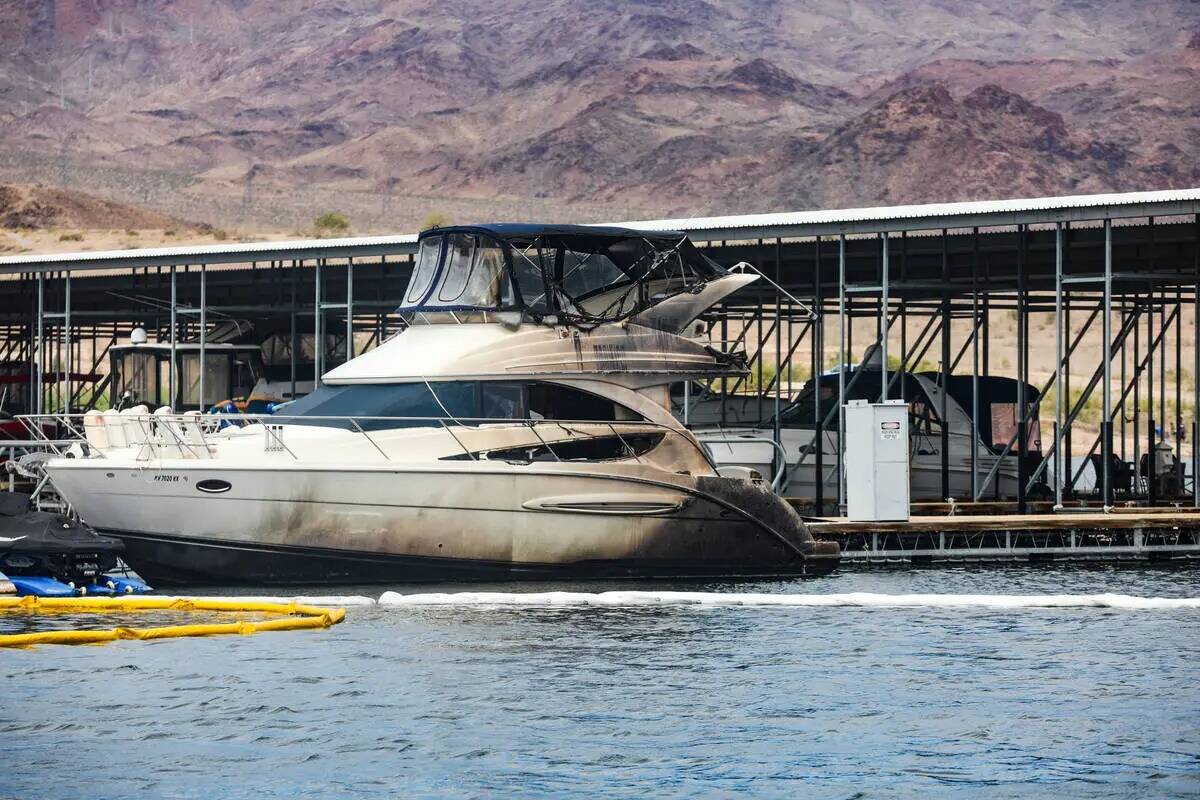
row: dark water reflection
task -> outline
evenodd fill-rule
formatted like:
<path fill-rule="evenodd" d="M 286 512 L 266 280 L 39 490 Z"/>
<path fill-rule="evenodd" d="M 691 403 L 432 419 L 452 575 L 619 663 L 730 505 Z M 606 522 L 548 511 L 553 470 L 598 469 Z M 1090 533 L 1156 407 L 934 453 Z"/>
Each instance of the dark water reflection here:
<path fill-rule="evenodd" d="M 517 796 L 1001 797 L 1195 797 L 1200 791 L 1200 613 L 1195 610 L 758 608 L 471 608 L 350 609 L 348 622 L 329 631 L 0 652 L 4 685 L 0 714 L 0 796 L 78 797 Z M 822 581 L 735 585 L 738 591 L 838 592 L 1075 593 L 1200 596 L 1199 571 L 1009 569 L 842 574 Z M 612 584 L 517 588 L 601 591 Z M 620 588 L 720 588 L 639 584 Z"/>

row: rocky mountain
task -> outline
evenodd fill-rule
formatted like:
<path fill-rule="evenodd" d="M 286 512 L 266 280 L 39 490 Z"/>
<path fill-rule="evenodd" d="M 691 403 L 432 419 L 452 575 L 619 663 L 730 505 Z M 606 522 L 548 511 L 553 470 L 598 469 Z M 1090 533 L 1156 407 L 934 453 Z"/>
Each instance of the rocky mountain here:
<path fill-rule="evenodd" d="M 295 225 L 316 207 L 343 207 L 363 229 L 411 226 L 431 210 L 462 218 L 506 217 L 611 218 L 1158 188 L 1200 184 L 1200 4 L 1187 0 L 1128 3 L 1117 0 L 911 0 L 907 3 L 763 0 L 441 0 L 11 0 L 1 5 L 0 96 L 0 177 L 70 184 L 216 224 Z"/>

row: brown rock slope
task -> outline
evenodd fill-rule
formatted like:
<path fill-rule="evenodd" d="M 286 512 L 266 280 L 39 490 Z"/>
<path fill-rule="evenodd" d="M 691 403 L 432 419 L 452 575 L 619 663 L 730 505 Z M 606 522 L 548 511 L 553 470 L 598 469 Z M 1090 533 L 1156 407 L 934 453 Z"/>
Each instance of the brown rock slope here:
<path fill-rule="evenodd" d="M 152 229 L 161 230 L 175 228 L 197 229 L 197 227 L 172 217 L 127 204 L 111 201 L 80 192 L 38 185 L 0 184 L 0 228 L 37 230 L 55 228 L 78 229 Z"/>
<path fill-rule="evenodd" d="M 1200 5 L 1192 0 L 1131 3 L 1115 0 L 1016 0 L 1000 5 L 984 2 L 821 0 L 809 2 L 674 0 L 339 0 L 280 3 L 269 0 L 14 0 L 0 5 L 0 175 L 26 174 L 45 158 L 82 165 L 75 179 L 139 201 L 151 194 L 164 209 L 180 198 L 211 198 L 214 214 L 245 213 L 325 195 L 373 208 L 392 208 L 370 198 L 395 191 L 410 197 L 486 199 L 486 213 L 502 213 L 504 199 L 561 201 L 566 216 L 574 204 L 613 204 L 672 214 L 1181 186 L 1200 182 Z M 386 228 L 413 222 L 379 213 Z"/>

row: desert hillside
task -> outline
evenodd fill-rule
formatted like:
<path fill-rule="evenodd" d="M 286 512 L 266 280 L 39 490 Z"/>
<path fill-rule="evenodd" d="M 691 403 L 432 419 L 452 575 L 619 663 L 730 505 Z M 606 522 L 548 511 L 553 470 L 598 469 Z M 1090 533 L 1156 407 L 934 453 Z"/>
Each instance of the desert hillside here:
<path fill-rule="evenodd" d="M 910 3 L 665 0 L 463 0 L 449 3 L 414 0 L 11 0 L 0 12 L 0 178 L 73 187 L 218 226 L 265 230 L 296 230 L 327 208 L 343 210 L 361 231 L 409 229 L 433 212 L 461 221 L 498 218 L 611 219 L 1163 188 L 1200 184 L 1200 4 L 1188 0 L 1130 3 L 1114 0 L 1016 0 L 1005 4 L 916 0 Z"/>

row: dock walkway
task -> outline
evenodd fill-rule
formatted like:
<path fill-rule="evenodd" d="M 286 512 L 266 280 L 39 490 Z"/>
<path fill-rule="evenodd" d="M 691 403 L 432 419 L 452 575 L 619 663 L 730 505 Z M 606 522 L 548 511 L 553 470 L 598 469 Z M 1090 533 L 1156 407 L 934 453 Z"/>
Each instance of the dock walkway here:
<path fill-rule="evenodd" d="M 843 549 L 843 564 L 871 566 L 961 563 L 1020 563 L 1058 561 L 1119 562 L 1200 562 L 1200 512 L 1194 508 L 1119 508 L 1107 512 L 1091 510 L 1017 516 L 989 514 L 941 516 L 915 516 L 905 522 L 861 522 L 838 518 L 814 518 L 807 523 L 815 538 L 837 541 Z"/>

